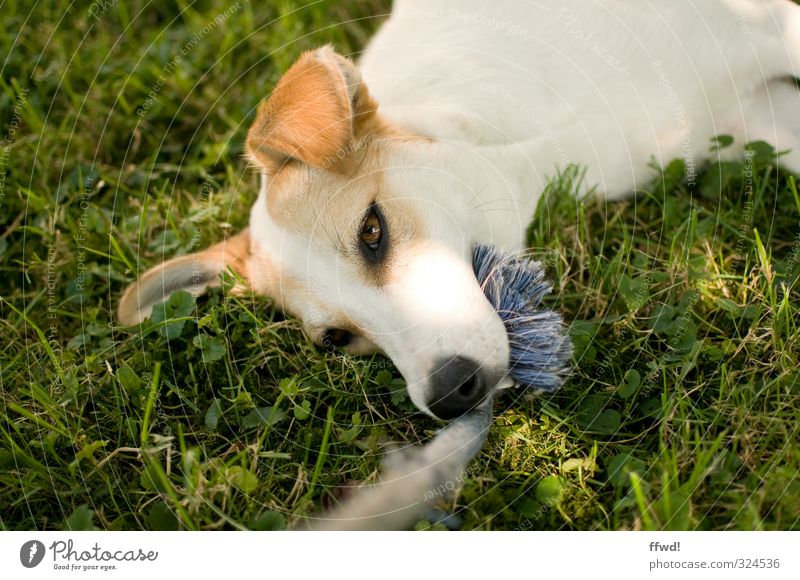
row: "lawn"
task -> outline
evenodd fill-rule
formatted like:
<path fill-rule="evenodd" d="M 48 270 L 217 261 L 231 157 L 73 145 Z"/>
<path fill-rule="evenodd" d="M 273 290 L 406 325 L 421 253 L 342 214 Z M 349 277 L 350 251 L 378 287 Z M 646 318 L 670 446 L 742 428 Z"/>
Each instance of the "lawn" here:
<path fill-rule="evenodd" d="M 0 529 L 281 529 L 335 502 L 352 483 L 376 480 L 384 453 L 396 442 L 425 443 L 440 425 L 413 410 L 400 375 L 385 358 L 354 358 L 324 352 L 305 340 L 296 321 L 277 312 L 267 298 L 230 295 L 220 288 L 199 299 L 175 293 L 152 321 L 131 329 L 115 326 L 113 312 L 123 288 L 140 272 L 167 257 L 204 248 L 245 226 L 258 181 L 242 157 L 244 136 L 258 103 L 301 52 L 330 41 L 343 54 L 357 54 L 388 9 L 388 2 L 314 3 L 180 0 L 159 2 L 100 0 L 73 4 L 4 2 L 0 99 L 0 397 Z M 529 244 L 556 285 L 547 305 L 563 313 L 575 346 L 574 370 L 558 394 L 531 400 L 500 399 L 489 441 L 445 506 L 460 512 L 466 529 L 800 529 L 800 296 L 800 198 L 794 178 L 780 169 L 771 147 L 755 142 L 741 163 L 714 162 L 692 174 L 678 161 L 628 201 L 610 203 L 568 195 L 582 172 L 573 168 L 554 178 L 529 229 Z"/>

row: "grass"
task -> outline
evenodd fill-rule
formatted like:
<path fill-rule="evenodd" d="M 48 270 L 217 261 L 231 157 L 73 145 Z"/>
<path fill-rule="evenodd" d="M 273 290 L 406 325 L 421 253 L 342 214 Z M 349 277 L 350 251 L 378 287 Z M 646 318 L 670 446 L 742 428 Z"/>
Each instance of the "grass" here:
<path fill-rule="evenodd" d="M 358 52 L 387 10 L 386 2 L 364 0 L 344 5 L 175 0 L 150 4 L 138 1 L 63 7 L 57 2 L 4 3 L 0 108 L 3 136 L 0 253 L 0 528 L 5 529 L 280 529 L 334 501 L 352 481 L 373 481 L 390 442 L 425 442 L 438 425 L 414 412 L 399 375 L 385 359 L 330 356 L 304 341 L 297 322 L 281 316 L 265 298 L 230 296 L 218 289 L 200 300 L 175 293 L 153 321 L 132 332 L 109 323 L 120 292 L 142 270 L 169 256 L 202 248 L 243 227 L 257 186 L 241 157 L 243 137 L 257 103 L 302 50 L 331 41 L 343 54 Z M 743 163 L 711 163 L 692 182 L 678 161 L 633 200 L 576 202 L 569 194 L 581 172 L 571 169 L 554 180 L 530 227 L 529 242 L 557 284 L 548 304 L 564 313 L 576 346 L 574 373 L 557 395 L 532 401 L 501 400 L 490 439 L 449 505 L 460 510 L 467 529 L 800 529 L 800 436 L 800 315 L 800 202 L 795 181 L 776 166 L 773 152 L 761 143 Z"/>

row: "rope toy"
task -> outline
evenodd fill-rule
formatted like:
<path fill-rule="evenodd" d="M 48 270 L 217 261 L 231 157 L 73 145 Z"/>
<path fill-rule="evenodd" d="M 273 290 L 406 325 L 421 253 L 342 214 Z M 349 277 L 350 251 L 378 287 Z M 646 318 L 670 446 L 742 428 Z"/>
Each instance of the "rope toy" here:
<path fill-rule="evenodd" d="M 439 431 L 426 446 L 401 449 L 390 454 L 384 464 L 384 472 L 379 482 L 358 489 L 339 507 L 310 521 L 305 529 L 322 530 L 382 530 L 405 529 L 423 517 L 454 527 L 458 526 L 457 515 L 443 516 L 432 506 L 444 491 L 452 490 L 461 479 L 468 464 L 482 448 L 492 422 L 492 393 L 477 408 L 457 419 Z M 509 385 L 513 383 L 527 393 L 536 394 L 555 391 L 562 384 L 572 352 L 571 344 L 565 332 L 562 317 L 554 311 L 538 309 L 543 298 L 553 287 L 544 279 L 544 271 L 538 262 L 504 253 L 490 245 L 477 245 L 473 253 L 473 269 L 486 297 L 497 312 L 506 327 L 510 349 Z"/>

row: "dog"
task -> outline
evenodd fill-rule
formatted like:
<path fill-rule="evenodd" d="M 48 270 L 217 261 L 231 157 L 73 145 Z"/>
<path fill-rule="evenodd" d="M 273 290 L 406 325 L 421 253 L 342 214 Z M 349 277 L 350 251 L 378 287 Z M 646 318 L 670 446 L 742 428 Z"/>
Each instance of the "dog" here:
<path fill-rule="evenodd" d="M 357 355 L 384 352 L 404 376 L 411 400 L 421 411 L 444 420 L 462 415 L 508 381 L 509 347 L 503 324 L 482 293 L 471 267 L 472 247 L 483 242 L 510 251 L 522 250 L 526 229 L 549 178 L 571 163 L 584 167 L 587 181 L 608 199 L 622 198 L 658 176 L 658 168 L 676 157 L 684 160 L 688 173 L 712 155 L 740 157 L 745 143 L 762 139 L 787 152 L 780 160 L 790 170 L 800 172 L 800 93 L 795 79 L 800 76 L 800 7 L 789 0 L 703 0 L 653 3 L 616 0 L 565 0 L 552 6 L 507 0 L 396 1 L 390 16 L 355 64 L 328 46 L 303 54 L 262 102 L 246 139 L 246 156 L 261 174 L 261 187 L 246 230 L 195 255 L 174 258 L 147 271 L 121 298 L 117 318 L 124 326 L 139 323 L 174 290 L 185 289 L 198 296 L 230 267 L 246 284 L 236 288 L 270 296 L 278 307 L 300 319 L 307 335 L 317 344 Z M 735 145 L 712 153 L 711 138 L 732 135 Z"/>

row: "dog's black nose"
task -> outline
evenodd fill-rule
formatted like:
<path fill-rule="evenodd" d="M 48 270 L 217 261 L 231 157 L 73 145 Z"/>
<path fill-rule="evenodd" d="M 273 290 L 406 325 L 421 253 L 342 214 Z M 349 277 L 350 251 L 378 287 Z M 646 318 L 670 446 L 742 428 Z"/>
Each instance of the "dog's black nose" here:
<path fill-rule="evenodd" d="M 428 402 L 428 408 L 433 414 L 442 419 L 453 419 L 471 410 L 483 400 L 490 386 L 482 375 L 480 366 L 477 362 L 465 357 L 458 356 L 445 359 L 435 366 L 430 379 L 431 389 Z"/>

